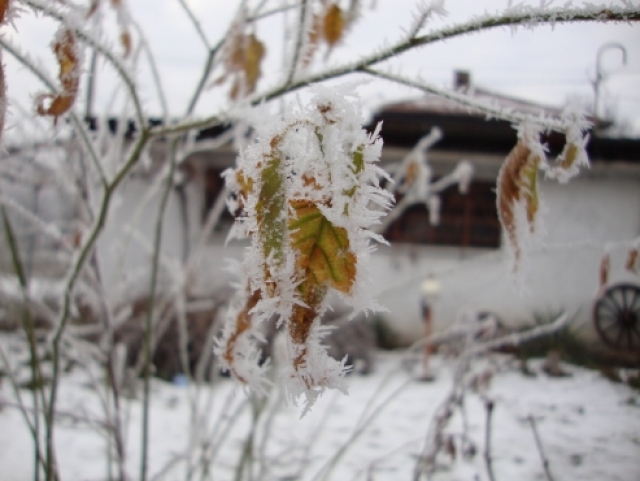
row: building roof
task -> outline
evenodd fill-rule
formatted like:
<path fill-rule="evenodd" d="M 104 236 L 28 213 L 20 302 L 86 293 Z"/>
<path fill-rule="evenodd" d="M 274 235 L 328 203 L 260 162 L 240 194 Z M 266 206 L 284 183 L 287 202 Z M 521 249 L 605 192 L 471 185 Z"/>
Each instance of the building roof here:
<path fill-rule="evenodd" d="M 496 119 L 487 119 L 486 113 L 461 105 L 454 101 L 430 94 L 420 97 L 385 105 L 375 114 L 371 123 L 371 127 L 383 121 L 381 133 L 386 145 L 409 148 L 415 144 L 434 127 L 439 127 L 443 133 L 443 138 L 434 146 L 434 150 L 481 153 L 486 154 L 506 155 L 513 147 L 517 140 L 516 132 L 510 122 Z M 501 107 L 537 116 L 541 114 L 553 117 L 560 117 L 562 108 L 538 104 L 470 85 L 469 76 L 459 89 L 484 103 L 490 102 Z M 592 160 L 640 163 L 640 139 L 620 139 L 597 137 L 592 133 L 587 149 Z M 543 141 L 547 144 L 551 155 L 557 155 L 562 149 L 565 142 L 564 135 L 553 132 L 545 135 Z"/>

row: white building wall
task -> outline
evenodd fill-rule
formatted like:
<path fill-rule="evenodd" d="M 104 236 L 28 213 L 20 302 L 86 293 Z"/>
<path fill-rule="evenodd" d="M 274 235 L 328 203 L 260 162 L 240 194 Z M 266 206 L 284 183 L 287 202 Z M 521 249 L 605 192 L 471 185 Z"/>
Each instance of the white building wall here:
<path fill-rule="evenodd" d="M 631 176 L 624 178 L 607 178 L 585 175 L 564 186 L 546 180 L 541 187 L 545 203 L 543 216 L 546 233 L 541 245 L 528 253 L 517 277 L 513 276 L 506 250 L 466 250 L 429 246 L 403 246 L 381 247 L 374 259 L 377 275 L 375 281 L 381 301 L 391 310 L 386 316 L 405 339 L 417 339 L 422 333 L 420 306 L 420 283 L 431 274 L 441 283 L 442 293 L 432 305 L 436 329 L 451 325 L 466 311 L 488 310 L 496 313 L 506 324 L 517 325 L 534 322 L 535 317 L 546 319 L 564 310 L 576 316 L 575 327 L 588 335 L 592 334 L 591 308 L 599 285 L 599 264 L 606 249 L 611 252 L 611 282 L 630 280 L 638 282 L 639 278 L 624 271 L 624 264 L 630 242 L 640 236 L 640 180 Z"/>

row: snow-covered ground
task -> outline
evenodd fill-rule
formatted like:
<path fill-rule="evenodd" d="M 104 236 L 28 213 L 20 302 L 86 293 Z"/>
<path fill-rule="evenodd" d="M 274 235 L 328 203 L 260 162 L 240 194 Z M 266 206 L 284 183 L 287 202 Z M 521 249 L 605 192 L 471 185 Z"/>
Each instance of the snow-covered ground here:
<path fill-rule="evenodd" d="M 567 365 L 570 377 L 552 378 L 545 374 L 536 360 L 529 364 L 536 377 L 522 375 L 517 362 L 504 355 L 493 355 L 475 366 L 476 373 L 498 371 L 482 395 L 468 391 L 464 403 L 465 418 L 459 409 L 444 433 L 450 434 L 457 456 L 441 453 L 432 480 L 468 481 L 489 480 L 484 459 L 487 414 L 484 402 L 489 399 L 495 402 L 491 427 L 491 451 L 495 481 L 546 479 L 529 416 L 533 417 L 554 480 L 633 481 L 640 479 L 640 392 L 605 378 L 598 372 Z M 285 405 L 276 393 L 262 408 L 254 439 L 253 479 L 283 480 L 314 479 L 349 480 L 410 480 L 423 447 L 431 418 L 451 388 L 454 360 L 435 356 L 433 366 L 436 377 L 431 383 L 413 379 L 400 352 L 379 352 L 373 375 L 349 377 L 349 395 L 328 391 L 302 420 L 300 407 Z M 212 387 L 197 388 L 154 380 L 152 387 L 150 463 L 151 479 L 188 480 L 184 452 L 190 452 L 197 468 L 192 479 L 200 480 L 199 446 L 209 445 L 210 479 L 220 480 L 235 479 L 237 466 L 251 425 L 252 409 L 246 393 L 229 379 L 222 378 Z M 107 480 L 106 439 L 96 423 L 87 424 L 85 420 L 103 418 L 101 405 L 87 370 L 76 367 L 62 376 L 59 409 L 66 414 L 56 432 L 56 447 L 63 481 Z M 12 406 L 16 399 L 6 376 L 0 386 L 0 477 L 1 481 L 32 480 L 32 440 L 19 410 Z M 126 428 L 127 471 L 132 479 L 138 479 L 141 403 L 136 397 L 124 401 L 122 409 Z M 475 449 L 475 456 L 460 457 L 465 422 L 468 439 Z M 16 341 L 3 337 L 0 346 L 17 361 Z M 194 421 L 190 407 L 197 397 L 202 415 Z M 201 429 L 199 440 L 189 447 L 193 425 Z M 23 400 L 30 401 L 30 392 L 21 389 Z"/>

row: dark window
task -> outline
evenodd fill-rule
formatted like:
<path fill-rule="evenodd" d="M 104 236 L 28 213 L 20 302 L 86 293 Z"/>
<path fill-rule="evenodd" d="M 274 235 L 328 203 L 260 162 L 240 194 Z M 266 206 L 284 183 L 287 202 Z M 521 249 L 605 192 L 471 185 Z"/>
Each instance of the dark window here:
<path fill-rule="evenodd" d="M 496 209 L 495 183 L 476 181 L 471 184 L 468 194 L 460 194 L 456 186 L 450 187 L 441 193 L 440 223 L 435 226 L 430 224 L 428 211 L 424 204 L 420 204 L 409 207 L 400 218 L 395 221 L 386 231 L 385 238 L 391 242 L 419 243 L 468 247 L 483 247 L 494 248 L 499 247 L 501 230 Z"/>

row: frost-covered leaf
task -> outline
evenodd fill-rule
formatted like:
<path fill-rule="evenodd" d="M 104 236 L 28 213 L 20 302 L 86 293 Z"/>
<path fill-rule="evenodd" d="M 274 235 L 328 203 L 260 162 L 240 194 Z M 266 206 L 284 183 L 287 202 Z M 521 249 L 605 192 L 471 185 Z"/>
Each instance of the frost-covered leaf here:
<path fill-rule="evenodd" d="M 247 296 L 244 305 L 233 317 L 232 327 L 225 335 L 221 357 L 224 359 L 226 366 L 238 380 L 247 383 L 248 381 L 237 367 L 237 356 L 243 353 L 238 351 L 239 338 L 244 335 L 246 336 L 252 327 L 251 311 L 260 300 L 260 293 L 257 289 L 249 296 Z"/>
<path fill-rule="evenodd" d="M 344 97 L 354 96 L 346 86 L 330 90 L 320 89 L 310 104 L 297 111 L 287 107 L 281 117 L 275 117 L 263 108 L 253 112 L 254 138 L 240 155 L 238 168 L 225 174 L 227 188 L 236 193 L 245 213 L 238 222 L 252 240 L 242 267 L 249 277 L 250 288 L 261 291 L 261 299 L 252 310 L 260 320 L 278 315 L 286 329 L 288 362 L 281 373 L 288 397 L 294 401 L 301 395 L 305 396 L 307 410 L 324 389 L 333 388 L 345 391 L 344 381 L 345 365 L 330 358 L 321 342 L 324 332 L 320 320 L 327 307 L 326 300 L 329 290 L 336 291 L 357 310 L 379 310 L 368 287 L 367 262 L 373 240 L 384 241 L 369 230 L 388 209 L 390 196 L 380 185 L 379 179 L 385 174 L 374 164 L 379 160 L 382 142 L 379 136 L 379 126 L 372 135 L 363 130 L 358 105 Z"/>
<path fill-rule="evenodd" d="M 256 210 L 259 235 L 265 260 L 270 261 L 281 262 L 283 255 L 285 232 L 286 227 L 284 177 L 281 160 L 275 156 L 266 161 L 264 167 L 261 172 L 258 199 Z"/>
<path fill-rule="evenodd" d="M 533 233 L 536 225 L 536 218 L 539 211 L 540 197 L 538 186 L 538 169 L 543 161 L 543 152 L 534 139 L 535 133 L 525 133 L 507 157 L 498 175 L 497 190 L 497 205 L 499 217 L 513 251 L 515 260 L 514 269 L 516 269 L 521 255 L 521 236 L 527 232 Z M 524 220 L 518 213 L 524 210 Z"/>
<path fill-rule="evenodd" d="M 291 203 L 296 216 L 288 223 L 291 231 L 291 245 L 297 252 L 297 265 L 299 272 L 303 274 L 304 280 L 319 286 L 328 285 L 344 293 L 349 293 L 356 277 L 356 256 L 350 251 L 347 231 L 343 228 L 334 226 L 321 212 L 315 204 L 309 201 L 299 200 Z"/>
<path fill-rule="evenodd" d="M 53 45 L 53 49 L 59 65 L 59 77 L 62 87 L 62 93 L 57 95 L 49 94 L 40 95 L 37 99 L 37 113 L 42 116 L 51 116 L 56 119 L 68 111 L 74 103 L 78 90 L 81 67 L 81 61 L 80 54 L 75 35 L 70 29 L 63 29 L 56 34 Z M 45 100 L 50 100 L 49 105 L 45 105 Z"/>

